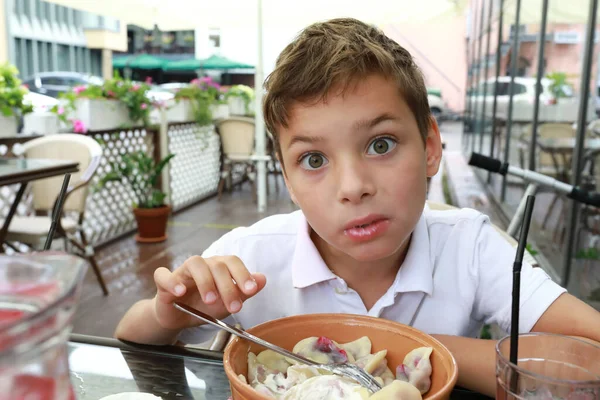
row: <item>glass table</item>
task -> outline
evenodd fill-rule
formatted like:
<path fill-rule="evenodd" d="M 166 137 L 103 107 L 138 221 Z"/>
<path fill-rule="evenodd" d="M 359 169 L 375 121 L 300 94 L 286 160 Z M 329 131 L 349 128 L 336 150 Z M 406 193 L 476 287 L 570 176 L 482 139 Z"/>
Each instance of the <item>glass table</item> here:
<path fill-rule="evenodd" d="M 143 392 L 152 394 L 166 400 L 227 400 L 230 395 L 229 383 L 223 368 L 222 353 L 218 352 L 171 346 L 148 346 L 128 343 L 114 339 L 73 334 L 69 343 L 69 360 L 73 387 L 77 400 L 97 400 L 108 395 L 125 392 Z M 487 400 L 491 398 L 457 387 L 452 392 L 451 399 L 462 400 Z"/>

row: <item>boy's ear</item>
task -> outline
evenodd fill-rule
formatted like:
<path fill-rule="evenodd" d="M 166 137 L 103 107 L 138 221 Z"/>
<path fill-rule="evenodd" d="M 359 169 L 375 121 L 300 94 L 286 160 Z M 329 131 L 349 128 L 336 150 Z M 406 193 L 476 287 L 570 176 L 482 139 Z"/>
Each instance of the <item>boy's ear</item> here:
<path fill-rule="evenodd" d="M 442 155 L 442 143 L 438 125 L 435 117 L 431 116 L 430 118 L 431 122 L 426 142 L 426 169 L 428 177 L 432 177 L 438 173 Z"/>

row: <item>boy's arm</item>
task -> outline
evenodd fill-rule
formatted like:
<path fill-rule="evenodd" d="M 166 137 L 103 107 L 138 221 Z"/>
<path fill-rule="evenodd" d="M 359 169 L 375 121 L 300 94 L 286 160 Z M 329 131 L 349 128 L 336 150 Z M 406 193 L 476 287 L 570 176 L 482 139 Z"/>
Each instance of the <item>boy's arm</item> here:
<path fill-rule="evenodd" d="M 453 354 L 456 360 L 459 372 L 458 385 L 473 390 L 491 397 L 495 397 L 496 388 L 495 369 L 496 358 L 495 349 L 496 341 L 469 338 L 445 335 L 432 335 L 445 345 Z M 600 343 L 600 313 L 585 303 L 565 292 L 545 311 L 531 331 L 564 334 L 562 335 L 574 336 Z"/>
<path fill-rule="evenodd" d="M 154 299 L 146 299 L 138 302 L 132 306 L 121 320 L 116 329 L 114 336 L 119 339 L 126 340 L 138 343 L 161 345 L 171 345 L 176 344 L 180 330 L 174 330 L 166 329 L 159 324 L 155 316 L 154 307 L 153 303 Z"/>

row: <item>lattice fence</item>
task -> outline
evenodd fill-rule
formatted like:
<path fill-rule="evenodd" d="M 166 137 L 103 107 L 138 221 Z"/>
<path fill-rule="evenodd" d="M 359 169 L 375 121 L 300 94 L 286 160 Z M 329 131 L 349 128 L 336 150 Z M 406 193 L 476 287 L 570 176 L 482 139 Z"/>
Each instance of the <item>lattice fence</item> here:
<path fill-rule="evenodd" d="M 21 184 L 14 184 L 16 185 L 2 186 L 0 188 L 0 218 L 5 218 L 8 214 L 10 207 L 14 201 L 17 192 Z M 13 157 L 16 155 L 13 151 L 23 143 L 34 138 L 35 137 L 26 137 L 22 138 L 5 138 L 0 145 L 0 157 Z M 34 211 L 32 206 L 33 202 L 33 198 L 30 189 L 27 188 L 17 209 L 16 215 L 25 216 L 33 214 Z"/>
<path fill-rule="evenodd" d="M 170 124 L 168 130 L 168 151 L 176 155 L 170 163 L 170 185 L 172 208 L 177 210 L 194 203 L 216 192 L 219 180 L 220 162 L 220 140 L 213 126 L 200 126 L 195 123 L 184 123 L 182 124 Z"/>
<path fill-rule="evenodd" d="M 94 245 L 106 241 L 135 229 L 135 220 L 132 210 L 132 206 L 135 201 L 134 193 L 129 187 L 119 182 L 109 182 L 106 187 L 99 191 L 90 191 L 88 198 L 83 226 L 87 236 Z M 120 130 L 108 132 L 89 133 L 92 137 L 100 142 L 103 148 L 103 156 L 96 174 L 90 183 L 91 187 L 95 187 L 100 179 L 110 170 L 110 162 L 118 161 L 121 155 L 141 150 L 153 155 L 157 141 L 158 132 L 140 128 L 138 129 Z"/>

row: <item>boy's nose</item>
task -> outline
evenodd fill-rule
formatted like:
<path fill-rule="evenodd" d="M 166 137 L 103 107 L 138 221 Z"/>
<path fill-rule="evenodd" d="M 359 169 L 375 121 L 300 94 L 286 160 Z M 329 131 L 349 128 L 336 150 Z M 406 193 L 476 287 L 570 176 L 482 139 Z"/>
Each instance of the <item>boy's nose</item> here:
<path fill-rule="evenodd" d="M 362 163 L 350 160 L 349 161 L 338 165 L 337 171 L 338 198 L 342 203 L 359 203 L 367 197 L 373 196 L 376 191 L 375 184 L 370 174 L 368 167 Z"/>

